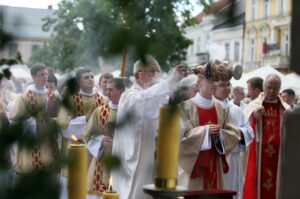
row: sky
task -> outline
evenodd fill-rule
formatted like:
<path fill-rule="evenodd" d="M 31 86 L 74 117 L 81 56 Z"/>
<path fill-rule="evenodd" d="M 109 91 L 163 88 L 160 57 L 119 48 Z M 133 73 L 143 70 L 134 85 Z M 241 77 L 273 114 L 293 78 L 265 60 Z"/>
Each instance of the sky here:
<path fill-rule="evenodd" d="M 61 0 L 0 0 L 0 5 L 14 6 L 19 7 L 39 8 L 42 8 L 47 9 L 49 5 L 53 5 L 51 6 L 55 9 L 58 8 L 57 5 L 60 1 Z M 201 7 L 194 2 L 197 0 L 191 0 L 195 6 L 194 7 L 194 11 L 192 11 L 193 16 L 194 15 L 196 15 L 201 11 Z"/>
<path fill-rule="evenodd" d="M 58 5 L 59 0 L 0 0 L 0 5 L 14 6 L 19 7 L 39 8 L 42 8 L 47 9 L 50 4 L 51 6 L 52 4 L 53 8 L 57 8 L 57 3 Z"/>

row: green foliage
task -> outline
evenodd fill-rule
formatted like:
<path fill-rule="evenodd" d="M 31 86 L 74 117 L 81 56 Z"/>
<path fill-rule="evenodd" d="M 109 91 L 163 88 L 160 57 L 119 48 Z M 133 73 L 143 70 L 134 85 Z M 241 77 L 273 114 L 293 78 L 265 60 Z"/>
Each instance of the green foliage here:
<path fill-rule="evenodd" d="M 121 163 L 120 159 L 119 158 L 119 157 L 109 154 L 106 154 L 104 157 L 103 161 L 104 165 L 106 168 L 106 169 L 110 170 L 117 169 L 120 167 Z"/>
<path fill-rule="evenodd" d="M 37 51 L 32 58 L 30 62 L 42 62 L 48 65 L 64 70 L 76 67 L 80 65 L 98 67 L 98 60 L 99 56 L 106 57 L 111 57 L 116 55 L 120 55 L 124 48 L 128 48 L 130 53 L 130 58 L 136 59 L 142 57 L 146 54 L 153 54 L 159 61 L 163 69 L 167 69 L 177 63 L 185 59 L 186 53 L 186 49 L 192 42 L 183 36 L 183 27 L 195 23 L 188 9 L 190 5 L 189 1 L 185 0 L 171 0 L 167 1 L 151 0 L 74 0 L 70 1 L 64 0 L 59 4 L 59 8 L 52 16 L 45 18 L 44 31 L 54 30 L 53 39 L 46 43 L 44 47 Z M 176 15 L 181 12 L 181 22 Z"/>

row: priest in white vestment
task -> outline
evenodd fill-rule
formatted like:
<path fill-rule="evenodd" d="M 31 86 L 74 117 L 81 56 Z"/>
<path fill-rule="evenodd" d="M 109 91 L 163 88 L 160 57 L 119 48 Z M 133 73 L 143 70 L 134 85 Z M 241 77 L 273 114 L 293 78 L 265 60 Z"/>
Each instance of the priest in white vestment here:
<path fill-rule="evenodd" d="M 126 90 L 121 97 L 119 104 L 119 109 L 117 115 L 117 126 L 120 125 L 115 131 L 114 135 L 112 153 L 120 158 L 121 162 L 121 166 L 119 169 L 112 171 L 112 185 L 114 190 L 118 191 L 120 195 L 120 199 L 135 199 L 152 198 L 143 192 L 143 186 L 146 184 L 152 184 L 153 180 L 155 141 L 160 105 L 168 103 L 168 99 L 171 94 L 176 81 L 178 82 L 183 75 L 179 75 L 175 70 L 168 79 L 158 83 L 158 76 L 160 72 L 160 67 L 157 61 L 152 56 L 147 56 L 145 64 L 139 59 L 134 66 L 134 73 L 136 81 L 133 85 L 131 89 Z M 185 66 L 180 65 L 176 67 L 176 71 L 186 72 Z"/>

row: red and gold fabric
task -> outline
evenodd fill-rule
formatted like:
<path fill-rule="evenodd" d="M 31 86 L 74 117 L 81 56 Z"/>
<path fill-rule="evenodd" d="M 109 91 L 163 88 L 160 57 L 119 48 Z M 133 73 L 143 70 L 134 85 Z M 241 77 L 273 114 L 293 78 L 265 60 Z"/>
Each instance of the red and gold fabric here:
<path fill-rule="evenodd" d="M 218 152 L 214 146 L 214 142 L 212 145 L 211 149 L 203 151 L 200 151 L 192 172 L 191 177 L 193 179 L 198 177 L 202 177 L 204 180 L 204 189 L 217 189 L 218 185 L 217 179 L 218 165 L 217 167 L 218 162 L 218 158 L 222 157 L 218 153 Z M 219 124 L 218 123 L 217 113 L 215 108 L 214 106 L 210 108 L 203 108 L 197 107 L 199 121 L 199 125 Z M 223 168 L 228 168 L 227 162 L 221 162 L 225 164 Z M 213 139 L 211 139 L 212 141 L 213 142 Z"/>
<path fill-rule="evenodd" d="M 116 120 L 117 110 L 111 108 L 110 108 L 109 104 L 96 108 L 87 124 L 83 134 L 83 140 L 87 143 L 95 136 L 100 136 L 98 135 L 113 137 L 113 134 Z M 106 149 L 103 145 L 103 152 L 100 157 L 95 157 L 91 155 L 91 160 L 89 161 L 88 174 L 88 194 L 101 195 L 103 191 L 107 189 L 109 181 L 110 176 L 110 172 L 104 167 L 103 162 L 104 158 L 106 154 L 111 153 L 111 148 Z"/>
<path fill-rule="evenodd" d="M 72 110 L 66 108 L 66 107 L 62 106 L 59 111 L 57 119 L 57 121 L 60 127 L 64 130 L 68 129 L 69 126 L 72 120 L 73 119 L 77 117 L 85 116 L 93 111 L 98 107 L 102 106 L 108 103 L 107 97 L 103 97 L 96 93 L 95 94 L 90 96 L 84 95 L 78 92 L 78 93 L 69 97 L 69 101 L 72 108 Z M 69 141 L 69 138 L 65 137 L 65 135 L 63 135 L 62 146 L 62 154 L 66 154 L 67 150 L 67 146 Z"/>
<path fill-rule="evenodd" d="M 88 100 L 92 103 L 90 104 L 86 104 L 86 100 L 84 96 L 81 94 L 79 93 L 75 93 L 77 94 L 73 95 L 73 102 L 75 110 L 76 116 L 81 116 L 87 113 L 88 111 L 87 109 L 92 110 L 96 109 L 96 108 L 104 105 L 107 104 L 107 101 L 101 96 L 97 93 L 93 96 L 91 97 L 92 101 Z"/>
<path fill-rule="evenodd" d="M 218 156 L 211 163 L 208 161 L 202 161 L 198 160 L 200 154 L 205 154 L 206 153 L 199 152 L 204 140 L 206 129 L 204 125 L 200 125 L 199 122 L 205 124 L 212 122 L 220 125 L 220 134 L 222 134 L 222 139 L 225 155 L 229 154 L 234 147 L 240 140 L 240 131 L 230 122 L 230 118 L 228 116 L 228 108 L 216 102 L 213 103 L 211 107 L 201 107 L 197 105 L 192 100 L 188 100 L 180 104 L 181 116 L 183 124 L 182 129 L 183 127 L 184 134 L 180 143 L 179 160 L 179 172 L 178 181 L 180 185 L 186 186 L 190 189 L 204 189 L 212 187 L 218 189 L 222 189 L 224 185 L 223 182 L 223 173 L 227 171 L 226 164 L 224 164 L 225 158 L 223 159 L 221 155 L 215 153 L 215 151 L 209 153 L 215 154 L 212 156 Z M 203 175 L 204 172 L 195 172 L 195 166 L 199 164 L 206 166 L 206 170 L 211 165 L 212 170 L 207 172 L 207 176 L 211 176 L 209 181 L 201 177 L 192 179 L 192 176 L 197 175 Z M 211 109 L 210 118 L 205 119 L 209 113 L 202 113 L 198 112 L 198 107 L 202 108 Z M 216 178 L 211 174 L 216 173 Z M 215 148 L 214 143 L 212 143 L 212 147 Z M 212 154 L 207 154 L 204 156 L 209 156 Z M 201 155 L 200 155 L 200 159 L 202 159 Z"/>
<path fill-rule="evenodd" d="M 54 135 L 45 140 L 40 138 L 42 134 L 49 124 L 53 122 L 50 117 L 47 117 L 46 114 L 41 114 L 47 112 L 47 103 L 49 92 L 48 94 L 46 89 L 43 93 L 45 94 L 37 93 L 31 90 L 27 90 L 24 94 L 19 96 L 16 101 L 15 107 L 13 109 L 11 113 L 11 120 L 16 121 L 21 119 L 34 118 L 29 121 L 35 120 L 35 123 L 31 123 L 29 122 L 28 126 L 34 126 L 38 143 L 31 149 L 26 148 L 21 145 L 19 145 L 17 153 L 17 162 L 15 167 L 15 171 L 21 173 L 44 168 L 49 169 L 57 169 L 58 147 L 56 141 L 56 136 Z M 40 121 L 42 117 L 43 122 Z"/>
<path fill-rule="evenodd" d="M 284 115 L 286 111 L 290 110 L 290 107 L 278 96 L 278 103 L 266 103 L 264 100 L 264 95 L 263 93 L 246 107 L 244 113 L 249 119 L 254 132 L 256 141 L 251 143 L 248 154 L 248 163 L 246 171 L 244 188 L 243 199 L 260 199 L 277 198 L 277 194 L 280 181 L 279 177 L 280 171 L 280 159 L 281 139 L 284 134 Z M 264 106 L 265 112 L 261 120 L 255 120 L 253 112 L 258 108 Z"/>

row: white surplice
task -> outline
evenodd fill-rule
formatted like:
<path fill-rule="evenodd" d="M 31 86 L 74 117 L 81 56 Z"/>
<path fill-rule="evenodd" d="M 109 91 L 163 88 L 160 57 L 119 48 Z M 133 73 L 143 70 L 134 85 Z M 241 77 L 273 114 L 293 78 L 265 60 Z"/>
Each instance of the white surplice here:
<path fill-rule="evenodd" d="M 117 127 L 114 134 L 112 153 L 121 159 L 121 166 L 118 170 L 112 171 L 112 178 L 113 188 L 120 193 L 120 199 L 137 199 L 152 198 L 143 192 L 143 185 L 153 183 L 154 158 L 155 146 L 155 140 L 159 114 L 159 106 L 168 102 L 168 97 L 171 93 L 171 89 L 168 81 L 164 80 L 159 83 L 154 85 L 147 89 L 144 89 L 136 83 L 129 89 L 123 93 L 119 102 L 119 107 L 117 115 Z"/>
<path fill-rule="evenodd" d="M 238 106 L 233 103 L 233 101 L 228 101 L 227 99 L 223 100 L 218 100 L 220 99 L 215 98 L 217 101 L 223 104 L 228 106 L 229 110 L 229 114 L 232 120 L 231 120 L 234 125 L 239 129 L 240 129 L 243 134 L 245 142 L 245 145 L 241 144 L 237 144 L 233 149 L 230 154 L 228 164 L 229 162 L 229 172 L 225 174 L 224 175 L 224 188 L 229 190 L 233 190 L 237 192 L 237 194 L 234 198 L 242 199 L 243 198 L 242 194 L 243 192 L 244 176 L 241 157 L 240 153 L 245 152 L 247 147 L 250 145 L 254 138 L 254 134 L 252 128 L 249 123 L 249 122 L 244 115 L 242 109 Z"/>

